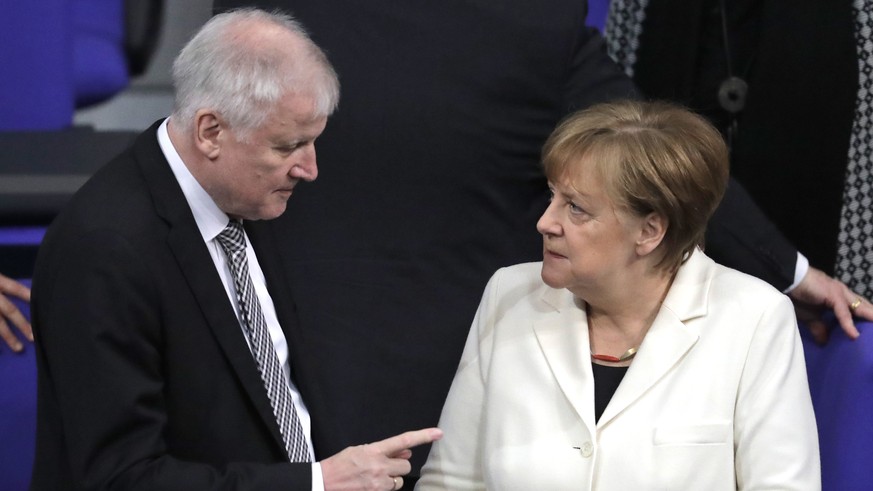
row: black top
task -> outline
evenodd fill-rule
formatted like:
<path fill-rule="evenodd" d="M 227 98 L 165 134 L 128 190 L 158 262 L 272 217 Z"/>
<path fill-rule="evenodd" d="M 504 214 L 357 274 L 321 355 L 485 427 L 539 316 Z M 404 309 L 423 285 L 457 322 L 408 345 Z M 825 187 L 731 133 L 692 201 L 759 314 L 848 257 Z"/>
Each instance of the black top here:
<path fill-rule="evenodd" d="M 599 421 L 600 417 L 617 389 L 626 372 L 629 367 L 618 367 L 601 365 L 592 362 L 593 374 L 595 382 L 595 422 Z"/>

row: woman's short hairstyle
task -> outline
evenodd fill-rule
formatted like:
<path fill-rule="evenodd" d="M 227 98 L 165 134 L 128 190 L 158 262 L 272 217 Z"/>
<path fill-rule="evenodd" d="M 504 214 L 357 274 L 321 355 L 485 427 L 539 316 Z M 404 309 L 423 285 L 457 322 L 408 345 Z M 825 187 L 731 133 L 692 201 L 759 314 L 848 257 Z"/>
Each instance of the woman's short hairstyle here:
<path fill-rule="evenodd" d="M 175 90 L 174 124 L 190 129 L 197 110 L 208 108 L 219 113 L 240 138 L 244 139 L 264 122 L 277 101 L 289 92 L 303 94 L 315 98 L 315 116 L 329 116 L 337 106 L 339 98 L 339 82 L 334 69 L 321 49 L 311 41 L 304 28 L 289 15 L 277 11 L 271 13 L 252 8 L 242 8 L 219 14 L 211 18 L 180 52 L 173 64 L 173 78 Z M 277 49 L 276 43 L 260 43 L 257 26 L 272 26 L 288 31 L 299 41 L 285 49 Z M 249 26 L 248 34 L 242 31 Z"/>
<path fill-rule="evenodd" d="M 703 245 L 706 224 L 722 198 L 729 178 L 729 159 L 725 143 L 719 132 L 702 117 L 678 106 L 662 102 L 619 101 L 595 106 L 573 114 L 560 123 L 547 140 L 542 152 L 542 159 L 547 177 L 554 182 L 563 180 L 571 184 L 580 176 L 579 165 L 591 165 L 601 178 L 608 195 L 618 207 L 640 216 L 655 212 L 666 218 L 668 223 L 666 234 L 660 247 L 662 256 L 657 266 L 674 272 L 689 256 L 695 247 Z"/>

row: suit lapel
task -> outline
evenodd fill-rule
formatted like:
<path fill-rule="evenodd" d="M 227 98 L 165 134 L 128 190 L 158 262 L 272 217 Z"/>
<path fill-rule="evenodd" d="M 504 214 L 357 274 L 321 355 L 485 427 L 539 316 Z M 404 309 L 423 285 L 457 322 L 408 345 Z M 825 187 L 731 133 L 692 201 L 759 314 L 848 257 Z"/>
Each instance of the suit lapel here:
<path fill-rule="evenodd" d="M 294 294 L 290 284 L 289 277 L 276 241 L 275 220 L 267 221 L 244 221 L 247 234 L 255 251 L 265 277 L 268 290 L 272 298 L 279 322 L 286 339 L 289 352 L 289 366 L 290 376 L 301 396 L 310 414 L 310 435 L 317 459 L 320 455 L 326 441 L 325 420 L 317 416 L 325 413 L 326 404 L 318 385 L 317 374 L 309 369 L 318 361 L 313 359 L 313 352 L 307 349 L 304 334 L 299 321 Z"/>
<path fill-rule="evenodd" d="M 280 253 L 276 245 L 272 221 L 245 221 L 244 226 L 265 277 L 267 286 L 274 303 L 279 321 L 289 346 L 293 359 L 303 341 L 297 316 L 295 300 L 285 273 L 287 269 L 283 267 Z"/>
<path fill-rule="evenodd" d="M 658 382 L 675 366 L 681 361 L 684 356 L 694 345 L 699 337 L 695 329 L 689 328 L 669 310 L 662 309 L 648 332 L 642 345 L 621 383 L 598 421 L 598 426 L 605 426 Z"/>
<path fill-rule="evenodd" d="M 705 315 L 714 262 L 697 250 L 680 269 L 634 361 L 596 425 L 603 428 L 665 377 L 695 345 L 701 333 L 686 321 Z M 541 298 L 555 310 L 533 325 L 537 341 L 562 392 L 592 433 L 594 426 L 594 383 L 589 354 L 589 341 L 586 316 L 583 308 L 568 291 L 547 289 Z"/>
<path fill-rule="evenodd" d="M 533 327 L 537 341 L 561 390 L 571 405 L 592 433 L 594 426 L 594 412 L 593 408 L 594 392 L 593 375 L 588 350 L 589 342 L 586 316 L 583 308 L 577 305 L 571 293 L 565 290 L 547 289 L 543 296 L 543 300 L 556 309 L 543 319 L 535 323 Z"/>
<path fill-rule="evenodd" d="M 267 221 L 244 221 L 247 234 L 252 244 L 265 277 L 267 286 L 275 307 L 278 319 L 288 344 L 290 376 L 310 413 L 310 434 L 316 457 L 320 457 L 329 433 L 327 426 L 330 422 L 318 416 L 326 412 L 327 405 L 322 392 L 318 388 L 318 374 L 310 369 L 319 362 L 313 358 L 313 352 L 307 348 L 306 341 L 297 313 L 295 297 L 289 281 L 288 270 L 284 265 L 276 240 L 275 220 Z"/>
<path fill-rule="evenodd" d="M 185 198 L 157 142 L 156 131 L 158 122 L 151 129 L 140 136 L 134 147 L 135 158 L 154 200 L 156 213 L 168 223 L 167 243 L 212 332 L 244 389 L 263 421 L 270 429 L 276 442 L 284 454 L 284 444 L 268 397 L 259 373 L 239 324 L 220 279 Z"/>
<path fill-rule="evenodd" d="M 699 251 L 695 251 L 689 259 L 679 270 L 656 318 L 645 337 L 639 351 L 621 383 L 598 421 L 598 426 L 602 427 L 608 424 L 661 380 L 676 366 L 693 347 L 699 339 L 699 329 L 692 325 L 688 325 L 686 321 L 706 314 L 706 308 L 714 263 Z"/>

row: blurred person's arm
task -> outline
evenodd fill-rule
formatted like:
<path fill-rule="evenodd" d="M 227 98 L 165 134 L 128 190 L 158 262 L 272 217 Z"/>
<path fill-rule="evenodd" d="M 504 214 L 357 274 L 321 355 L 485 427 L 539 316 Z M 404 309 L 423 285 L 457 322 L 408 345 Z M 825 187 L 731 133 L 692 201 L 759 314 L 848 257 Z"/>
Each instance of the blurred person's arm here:
<path fill-rule="evenodd" d="M 823 315 L 827 309 L 833 310 L 842 328 L 851 339 L 855 339 L 859 334 L 852 320 L 853 314 L 873 321 L 873 306 L 865 299 L 853 311 L 849 308 L 859 297 L 840 281 L 827 275 L 822 271 L 810 265 L 803 255 L 789 242 L 756 204 L 739 182 L 731 179 L 724 198 L 708 224 L 706 239 L 706 253 L 720 263 L 764 280 L 790 296 L 795 302 L 798 317 L 807 325 L 817 342 L 824 343 L 827 339 L 827 330 Z"/>
<path fill-rule="evenodd" d="M 0 336 L 11 349 L 16 352 L 22 351 L 24 347 L 18 337 L 11 328 L 10 324 L 18 329 L 28 340 L 33 341 L 33 337 L 31 325 L 25 317 L 16 306 L 7 296 L 13 296 L 28 302 L 30 301 L 30 289 L 22 284 L 1 274 L 0 275 Z"/>
<path fill-rule="evenodd" d="M 817 343 L 822 344 L 828 340 L 828 327 L 821 313 L 829 309 L 833 311 L 842 329 L 850 339 L 856 339 L 860 334 L 853 320 L 853 315 L 873 322 L 873 306 L 868 299 L 865 299 L 851 291 L 844 283 L 811 266 L 797 287 L 787 293 L 794 300 L 798 319 L 806 324 Z"/>

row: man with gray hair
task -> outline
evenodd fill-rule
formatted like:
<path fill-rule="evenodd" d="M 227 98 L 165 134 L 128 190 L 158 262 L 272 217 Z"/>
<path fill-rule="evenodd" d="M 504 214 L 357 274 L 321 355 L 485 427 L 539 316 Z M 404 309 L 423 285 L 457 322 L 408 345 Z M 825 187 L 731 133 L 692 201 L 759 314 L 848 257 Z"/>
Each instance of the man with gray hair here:
<path fill-rule="evenodd" d="M 339 85 L 331 64 L 295 21 L 286 15 L 247 8 L 214 17 L 184 48 L 173 66 L 177 96 L 174 114 L 145 131 L 130 148 L 97 173 L 70 202 L 51 227 L 41 247 L 34 276 L 33 309 L 39 379 L 39 420 L 32 490 L 208 490 L 399 489 L 409 468 L 410 448 L 441 437 L 435 428 L 409 432 L 367 445 L 347 448 L 333 456 L 320 455 L 319 447 L 332 422 L 318 416 L 327 412 L 314 372 L 316 353 L 307 351 L 307 340 L 296 328 L 295 298 L 279 268 L 269 220 L 282 214 L 298 182 L 315 180 L 318 172 L 314 144 L 338 102 Z"/>

